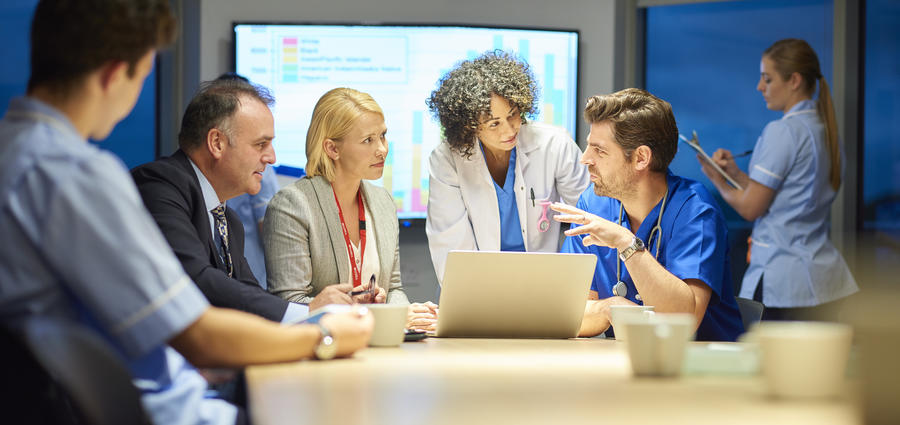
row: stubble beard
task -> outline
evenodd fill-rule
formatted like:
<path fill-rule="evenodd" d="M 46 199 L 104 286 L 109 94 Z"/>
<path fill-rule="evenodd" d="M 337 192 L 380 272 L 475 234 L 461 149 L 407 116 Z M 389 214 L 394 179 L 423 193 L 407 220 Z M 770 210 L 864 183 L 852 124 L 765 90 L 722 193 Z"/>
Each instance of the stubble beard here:
<path fill-rule="evenodd" d="M 596 169 L 591 169 L 591 173 L 597 176 L 599 181 L 594 184 L 594 191 L 596 195 L 621 200 L 632 196 L 635 192 L 633 181 L 633 175 L 626 169 L 623 170 L 624 174 L 621 178 L 617 178 L 609 180 L 604 180 Z"/>

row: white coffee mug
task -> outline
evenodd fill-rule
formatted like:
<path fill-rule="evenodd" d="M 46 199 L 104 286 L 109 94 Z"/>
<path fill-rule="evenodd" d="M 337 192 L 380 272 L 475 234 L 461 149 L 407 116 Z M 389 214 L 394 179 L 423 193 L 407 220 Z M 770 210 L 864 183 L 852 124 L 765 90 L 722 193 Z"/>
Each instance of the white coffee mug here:
<path fill-rule="evenodd" d="M 776 397 L 826 397 L 838 395 L 843 389 L 852 336 L 852 328 L 845 324 L 822 322 L 781 322 L 767 321 L 759 323 L 751 332 L 759 344 L 762 356 L 762 367 L 769 393 Z"/>
<path fill-rule="evenodd" d="M 398 346 L 404 341 L 404 330 L 407 319 L 407 306 L 400 304 L 364 304 L 372 312 L 374 319 L 374 328 L 371 339 L 368 346 L 383 347 Z"/>
<path fill-rule="evenodd" d="M 645 305 L 613 305 L 608 308 L 610 308 L 611 324 L 614 331 L 616 340 L 621 341 L 626 341 L 627 330 L 622 326 L 625 321 L 646 321 L 648 317 L 653 315 L 654 307 Z"/>
<path fill-rule="evenodd" d="M 696 318 L 690 313 L 660 313 L 652 316 L 643 321 L 627 320 L 621 326 L 628 331 L 628 339 L 626 343 L 629 357 L 634 374 L 638 376 L 675 376 L 680 374 L 683 365 L 684 355 L 688 342 L 693 339 L 696 325 Z"/>

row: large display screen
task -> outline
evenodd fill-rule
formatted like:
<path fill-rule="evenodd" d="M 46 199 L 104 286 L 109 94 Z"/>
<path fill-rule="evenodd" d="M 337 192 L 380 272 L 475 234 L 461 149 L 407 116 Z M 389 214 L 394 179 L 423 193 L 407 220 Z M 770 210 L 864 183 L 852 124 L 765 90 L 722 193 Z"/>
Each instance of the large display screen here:
<path fill-rule="evenodd" d="M 276 164 L 302 169 L 306 166 L 305 139 L 314 104 L 322 94 L 335 87 L 349 87 L 369 93 L 384 110 L 390 148 L 382 178 L 377 184 L 383 185 L 394 196 L 399 218 L 425 218 L 428 195 L 428 156 L 441 140 L 440 127 L 427 110 L 426 101 L 441 76 L 462 60 L 474 58 L 486 51 L 498 49 L 513 53 L 529 63 L 540 88 L 539 110 L 534 119 L 564 127 L 574 136 L 578 118 L 577 100 L 578 32 L 573 30 L 548 30 L 449 26 L 278 24 L 235 23 L 235 72 L 272 90 L 277 102 L 274 107 Z"/>

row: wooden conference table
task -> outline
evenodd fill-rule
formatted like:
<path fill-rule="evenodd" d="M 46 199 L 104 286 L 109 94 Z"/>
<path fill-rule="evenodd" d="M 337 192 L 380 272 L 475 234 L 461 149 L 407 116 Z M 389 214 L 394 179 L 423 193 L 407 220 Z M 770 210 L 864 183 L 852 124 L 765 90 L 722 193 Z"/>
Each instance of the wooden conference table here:
<path fill-rule="evenodd" d="M 633 378 L 623 342 L 600 339 L 544 340 L 488 339 L 428 339 L 394 348 L 368 348 L 351 358 L 324 362 L 309 361 L 247 368 L 250 415 L 256 425 L 295 424 L 551 424 L 642 423 L 739 424 L 861 424 L 854 388 L 850 385 L 846 395 L 835 399 L 787 401 L 767 397 L 761 376 L 683 376 L 679 378 Z"/>

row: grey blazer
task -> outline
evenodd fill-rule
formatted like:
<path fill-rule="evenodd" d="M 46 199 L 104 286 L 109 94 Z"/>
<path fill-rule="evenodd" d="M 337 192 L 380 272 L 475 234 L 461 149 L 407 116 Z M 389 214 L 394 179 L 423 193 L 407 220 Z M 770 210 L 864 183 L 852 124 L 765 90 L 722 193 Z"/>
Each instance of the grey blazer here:
<path fill-rule="evenodd" d="M 264 221 L 262 235 L 266 262 L 268 291 L 291 302 L 308 303 L 326 286 L 349 281 L 349 260 L 331 185 L 323 176 L 303 178 L 281 189 L 272 199 L 268 205 Z M 399 260 L 399 230 L 396 207 L 390 194 L 384 189 L 363 181 L 361 187 L 363 197 L 373 221 L 366 227 L 375 231 L 380 268 L 377 280 L 379 286 L 387 289 L 387 303 L 409 303 L 401 287 Z"/>

